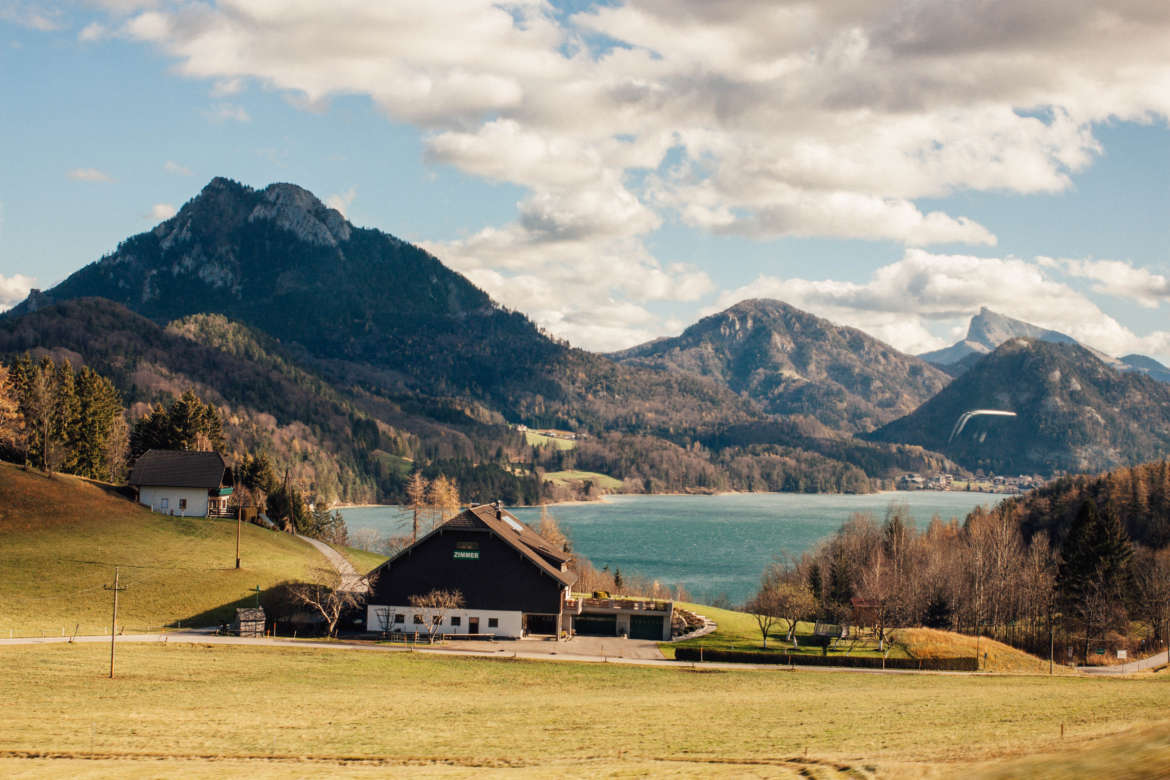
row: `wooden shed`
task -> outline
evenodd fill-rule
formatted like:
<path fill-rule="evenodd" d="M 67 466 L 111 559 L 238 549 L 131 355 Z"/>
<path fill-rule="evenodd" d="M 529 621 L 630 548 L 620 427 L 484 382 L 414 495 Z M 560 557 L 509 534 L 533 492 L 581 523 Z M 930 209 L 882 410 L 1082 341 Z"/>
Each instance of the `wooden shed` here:
<path fill-rule="evenodd" d="M 237 608 L 235 621 L 233 625 L 233 631 L 242 637 L 263 637 L 265 633 L 265 623 L 266 617 L 263 608 Z"/>

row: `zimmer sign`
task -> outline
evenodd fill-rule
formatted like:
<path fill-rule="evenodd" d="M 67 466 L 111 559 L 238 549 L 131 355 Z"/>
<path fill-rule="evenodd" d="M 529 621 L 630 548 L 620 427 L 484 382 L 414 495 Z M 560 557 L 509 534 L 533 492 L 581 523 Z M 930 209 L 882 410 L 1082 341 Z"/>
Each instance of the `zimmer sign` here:
<path fill-rule="evenodd" d="M 478 542 L 472 541 L 461 541 L 456 543 L 453 553 L 453 558 L 457 560 L 479 560 L 479 555 Z"/>

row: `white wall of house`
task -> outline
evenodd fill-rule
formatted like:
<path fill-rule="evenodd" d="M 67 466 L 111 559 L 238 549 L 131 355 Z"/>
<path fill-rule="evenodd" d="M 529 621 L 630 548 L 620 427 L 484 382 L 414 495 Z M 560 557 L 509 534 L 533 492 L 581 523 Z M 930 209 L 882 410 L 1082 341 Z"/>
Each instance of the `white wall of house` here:
<path fill-rule="evenodd" d="M 445 613 L 435 634 L 470 634 L 470 618 L 475 617 L 479 619 L 478 633 L 517 638 L 522 637 L 522 613 L 518 611 L 500 611 L 465 609 L 457 609 Z M 367 610 L 367 632 L 395 631 L 425 634 L 432 619 L 434 611 L 407 606 L 368 605 Z M 396 614 L 404 615 L 402 622 L 393 622 Z M 423 623 L 414 622 L 414 615 L 421 615 Z M 452 625 L 452 617 L 457 617 L 459 625 Z M 494 618 L 498 623 L 494 627 L 489 623 Z"/>
<path fill-rule="evenodd" d="M 167 515 L 205 517 L 208 511 L 208 490 L 204 488 L 192 488 L 141 486 L 139 493 L 139 502 L 156 512 Z"/>

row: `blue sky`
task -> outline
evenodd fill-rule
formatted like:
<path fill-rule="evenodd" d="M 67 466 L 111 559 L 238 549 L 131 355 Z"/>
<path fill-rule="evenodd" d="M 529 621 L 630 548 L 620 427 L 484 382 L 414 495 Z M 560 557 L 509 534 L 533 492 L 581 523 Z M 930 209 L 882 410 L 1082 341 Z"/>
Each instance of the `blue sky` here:
<path fill-rule="evenodd" d="M 299 183 L 362 224 L 420 243 L 506 304 L 581 347 L 611 350 L 667 334 L 744 297 L 775 297 L 878 336 L 910 352 L 954 342 L 980 305 L 1066 332 L 1110 354 L 1141 352 L 1169 360 L 1170 110 L 1170 13 L 1162 3 L 1130 3 L 1124 12 L 1091 2 L 986 4 L 956 20 L 939 4 L 876 2 L 861 10 L 831 12 L 813 4 L 667 2 L 544 4 L 456 0 L 439 8 L 405 8 L 347 0 L 277 9 L 269 2 L 170 3 L 165 0 L 91 0 L 59 3 L 0 0 L 0 141 L 8 151 L 0 161 L 0 307 L 14 305 L 33 286 L 46 288 L 167 216 L 218 174 L 258 187 L 277 180 Z"/>

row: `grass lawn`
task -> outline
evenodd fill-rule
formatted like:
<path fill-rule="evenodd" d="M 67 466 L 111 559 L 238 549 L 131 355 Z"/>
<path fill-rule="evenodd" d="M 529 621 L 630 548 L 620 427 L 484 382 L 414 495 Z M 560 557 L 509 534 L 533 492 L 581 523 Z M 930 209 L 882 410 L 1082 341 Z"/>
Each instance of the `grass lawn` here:
<path fill-rule="evenodd" d="M 340 548 L 336 548 L 354 567 L 361 574 L 365 574 L 388 560 L 387 556 L 351 547 L 344 547 Z"/>
<path fill-rule="evenodd" d="M 760 651 L 764 649 L 758 623 L 751 614 L 697 604 L 679 603 L 680 607 L 705 616 L 716 622 L 718 630 L 705 636 L 680 642 L 660 645 L 663 651 L 670 658 L 674 657 L 673 648 L 680 646 L 703 647 L 709 649 Z M 823 650 L 806 643 L 793 650 L 792 643 L 785 641 L 788 630 L 787 622 L 780 620 L 770 630 L 767 650 L 785 652 L 820 655 Z M 856 642 L 841 642 L 829 650 L 829 655 L 848 655 L 881 658 L 883 654 L 874 640 L 867 639 Z M 888 658 L 910 658 L 903 644 L 887 641 Z M 803 637 L 811 638 L 814 627 L 812 623 L 798 622 L 796 634 L 798 643 L 804 641 Z"/>
<path fill-rule="evenodd" d="M 821 777 L 948 776 L 1044 774 L 1044 760 L 1063 762 L 1062 771 L 1075 769 L 1075 755 L 1095 756 L 1097 745 L 1112 746 L 1105 773 L 1120 777 L 1139 760 L 1147 775 L 1170 758 L 1170 725 L 1163 711 L 1170 685 L 1165 675 L 1116 680 L 1084 677 L 900 675 L 812 671 L 705 671 L 359 651 L 128 643 L 119 646 L 119 678 L 105 679 L 108 648 L 101 644 L 0 647 L 0 711 L 20 714 L 0 720 L 0 772 L 85 772 L 158 776 L 220 772 L 283 776 L 373 773 L 377 768 L 461 776 L 495 771 L 530 775 L 631 776 L 647 775 Z M 28 753 L 59 755 L 57 760 L 20 759 Z M 70 755 L 99 760 L 69 762 Z"/>
<path fill-rule="evenodd" d="M 53 479 L 6 464 L 0 464 L 0 577 L 0 636 L 72 633 L 77 625 L 83 635 L 109 631 L 111 597 L 102 587 L 113 582 L 115 566 L 121 567 L 121 584 L 128 589 L 120 595 L 119 622 L 129 631 L 196 619 L 202 626 L 233 617 L 235 602 L 251 603 L 250 590 L 258 585 L 264 589 L 286 580 L 304 578 L 328 562 L 314 548 L 294 537 L 246 523 L 242 525 L 241 570 L 234 569 L 236 521 L 161 516 L 84 480 L 57 474 Z"/>
<path fill-rule="evenodd" d="M 526 443 L 530 446 L 546 446 L 550 445 L 561 450 L 569 450 L 574 448 L 576 444 L 575 440 L 553 437 L 538 433 L 529 430 L 525 432 Z"/>
<path fill-rule="evenodd" d="M 576 482 L 591 481 L 600 488 L 606 490 L 617 490 L 623 485 L 622 481 L 601 473 L 576 470 L 566 470 L 562 471 L 547 472 L 543 475 L 545 481 L 561 484 L 566 484 L 570 482 Z"/>

